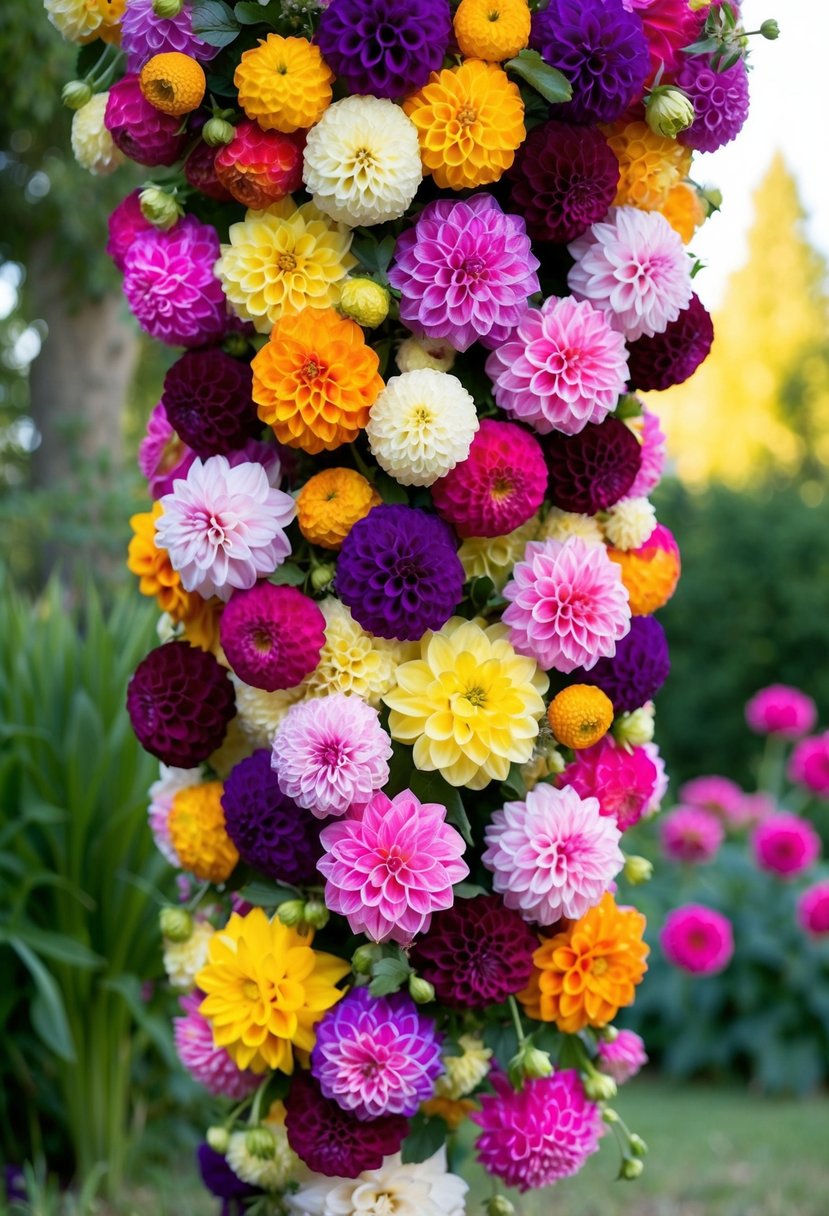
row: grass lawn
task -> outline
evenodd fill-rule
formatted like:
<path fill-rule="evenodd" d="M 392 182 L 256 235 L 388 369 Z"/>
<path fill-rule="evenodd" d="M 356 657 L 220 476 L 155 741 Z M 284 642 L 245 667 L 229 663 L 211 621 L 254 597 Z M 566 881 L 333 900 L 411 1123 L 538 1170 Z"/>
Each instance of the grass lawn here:
<path fill-rule="evenodd" d="M 602 1148 L 577 1178 L 566 1180 L 543 1193 L 512 1197 L 521 1216 L 829 1216 L 829 1100 L 765 1100 L 741 1090 L 671 1084 L 662 1080 L 640 1079 L 624 1090 L 615 1105 L 630 1128 L 644 1137 L 650 1148 L 643 1177 L 635 1182 L 614 1182 L 618 1161 L 614 1137 L 608 1133 Z M 167 1177 L 152 1170 L 116 1210 L 116 1216 L 215 1216 L 217 1205 L 202 1194 L 193 1173 L 180 1161 Z M 476 1180 L 468 1205 L 469 1216 L 479 1216 L 481 1200 L 490 1190 L 469 1158 L 463 1172 Z"/>

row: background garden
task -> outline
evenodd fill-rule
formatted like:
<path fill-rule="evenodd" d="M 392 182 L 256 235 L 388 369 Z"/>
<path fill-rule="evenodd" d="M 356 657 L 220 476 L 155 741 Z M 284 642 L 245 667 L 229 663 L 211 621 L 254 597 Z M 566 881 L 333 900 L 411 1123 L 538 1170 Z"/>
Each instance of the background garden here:
<path fill-rule="evenodd" d="M 151 641 L 155 615 L 124 566 L 130 516 L 145 501 L 134 455 L 164 369 L 164 351 L 140 337 L 120 297 L 116 273 L 103 253 L 107 210 L 140 178 L 92 179 L 68 159 L 70 113 L 60 106 L 60 87 L 73 73 L 73 50 L 56 38 L 37 3 L 7 0 L 0 10 L 2 62 L 28 65 L 8 80 L 0 119 L 0 513 L 0 1036 L 0 1158 L 6 1166 L 34 1162 L 27 1212 L 212 1213 L 196 1178 L 194 1128 L 211 1122 L 204 1095 L 176 1064 L 170 1025 L 177 1001 L 163 983 L 157 913 L 171 895 L 172 874 L 154 848 L 146 821 L 146 793 L 158 770 L 134 739 L 123 708 L 127 678 Z M 660 741 L 671 777 L 670 808 L 684 782 L 717 773 L 749 790 L 778 781 L 780 770 L 759 771 L 760 742 L 747 728 L 743 705 L 760 687 L 783 680 L 814 698 L 822 730 L 829 726 L 829 300 L 826 262 L 812 243 L 793 168 L 767 145 L 744 265 L 729 280 L 715 309 L 716 343 L 710 360 L 690 384 L 659 397 L 675 465 L 655 497 L 658 516 L 680 539 L 684 570 L 678 593 L 660 616 L 671 642 L 673 672 L 657 703 Z M 524 1204 L 524 1213 L 661 1216 L 825 1216 L 829 1203 L 826 1127 L 829 1122 L 829 938 L 811 940 L 799 926 L 795 908 L 799 886 L 757 868 L 745 831 L 733 833 L 704 866 L 662 861 L 659 825 L 640 828 L 636 851 L 656 860 L 656 875 L 640 900 L 652 921 L 653 965 L 628 1023 L 645 1034 L 652 1069 L 619 1098 L 621 1114 L 651 1145 L 640 1184 L 608 1187 L 612 1150 L 603 1150 L 580 1177 Z M 709 903 L 733 919 L 737 949 L 733 964 L 718 976 L 692 980 L 667 966 L 655 942 L 667 908 L 680 900 Z M 829 856 L 829 802 L 791 806 L 809 816 Z M 74 1199 L 59 1199 L 60 1186 L 74 1176 L 84 1188 Z M 788 6 L 787 23 L 808 17 L 806 1 Z M 784 90 L 772 72 L 762 88 Z"/>

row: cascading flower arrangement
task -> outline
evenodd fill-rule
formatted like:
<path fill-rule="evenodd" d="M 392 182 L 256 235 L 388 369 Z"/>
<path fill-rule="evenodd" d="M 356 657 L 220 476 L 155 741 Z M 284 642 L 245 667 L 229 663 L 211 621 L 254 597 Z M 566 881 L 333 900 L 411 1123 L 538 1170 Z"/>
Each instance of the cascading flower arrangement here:
<path fill-rule="evenodd" d="M 107 249 L 123 274 L 124 296 L 147 335 L 181 351 L 168 372 L 139 454 L 154 506 L 133 518 L 128 564 L 161 609 L 160 643 L 136 669 L 127 704 L 138 739 L 163 765 L 149 811 L 158 846 L 181 871 L 182 904 L 162 913 L 166 971 L 183 1000 L 174 1035 L 182 1063 L 205 1088 L 236 1103 L 199 1150 L 203 1177 L 228 1211 L 462 1213 L 467 1186 L 447 1165 L 461 1125 L 478 1124 L 477 1157 L 494 1180 L 526 1191 L 579 1171 L 609 1125 L 618 1134 L 623 1178 L 641 1174 L 644 1148 L 607 1103 L 644 1060 L 641 1042 L 612 1026 L 645 974 L 644 918 L 629 901 L 648 864 L 623 852 L 625 830 L 657 809 L 667 781 L 653 737 L 653 699 L 670 670 L 664 631 L 653 615 L 675 591 L 680 551 L 648 502 L 666 458 L 658 419 L 635 394 L 686 380 L 709 351 L 712 322 L 693 290 L 694 260 L 686 247 L 716 201 L 691 179 L 692 154 L 733 140 L 747 116 L 747 37 L 734 4 L 683 0 L 268 0 L 44 0 L 50 20 L 82 49 L 85 77 L 66 86 L 76 158 L 94 173 L 110 172 L 126 159 L 162 171 L 111 214 Z M 494 1195 L 491 1213 L 509 1212 L 506 1196 Z"/>

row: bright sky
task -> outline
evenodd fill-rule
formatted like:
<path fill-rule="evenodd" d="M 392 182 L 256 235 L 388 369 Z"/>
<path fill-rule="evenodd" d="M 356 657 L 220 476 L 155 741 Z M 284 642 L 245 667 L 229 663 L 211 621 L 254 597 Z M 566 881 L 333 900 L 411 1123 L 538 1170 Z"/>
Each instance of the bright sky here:
<path fill-rule="evenodd" d="M 824 0 L 744 0 L 743 15 L 746 28 L 757 29 L 765 18 L 777 18 L 782 36 L 774 43 L 752 38 L 751 108 L 748 120 L 738 140 L 715 153 L 695 157 L 693 175 L 696 181 L 719 186 L 724 196 L 723 212 L 710 219 L 692 245 L 694 253 L 707 264 L 694 282 L 704 303 L 715 307 L 721 300 L 728 275 L 742 264 L 746 255 L 745 235 L 752 218 L 752 196 L 765 172 L 775 150 L 781 149 L 799 184 L 801 196 L 810 218 L 809 231 L 813 241 L 829 256 L 829 138 L 825 120 L 829 90 L 829 7 Z"/>

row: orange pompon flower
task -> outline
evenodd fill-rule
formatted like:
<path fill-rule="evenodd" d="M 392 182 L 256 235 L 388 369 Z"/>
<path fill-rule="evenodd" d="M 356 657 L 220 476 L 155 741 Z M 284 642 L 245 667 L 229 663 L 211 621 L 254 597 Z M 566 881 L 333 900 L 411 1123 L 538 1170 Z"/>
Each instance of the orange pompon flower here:
<path fill-rule="evenodd" d="M 632 1004 L 635 990 L 647 969 L 646 958 L 650 950 L 642 939 L 646 922 L 644 916 L 634 908 L 618 908 L 611 893 L 605 893 L 600 904 L 576 921 L 565 922 L 566 929 L 543 941 L 533 956 L 535 970 L 526 989 L 518 995 L 528 1016 L 546 1022 L 554 1022 L 563 1033 L 576 1033 L 588 1026 L 600 1028 L 611 1022 L 620 1008 Z"/>
<path fill-rule="evenodd" d="M 221 801 L 223 786 L 220 781 L 211 781 L 183 788 L 175 794 L 168 820 L 170 839 L 183 867 L 202 881 L 222 883 L 230 877 L 239 859 L 238 851 L 226 832 L 224 812 Z"/>
<path fill-rule="evenodd" d="M 608 556 L 621 567 L 622 581 L 628 592 L 631 615 L 635 616 L 648 615 L 657 611 L 667 603 L 674 593 L 681 573 L 681 561 L 679 548 L 673 535 L 665 525 L 657 524 L 646 541 L 636 549 L 626 550 L 608 547 Z"/>
<path fill-rule="evenodd" d="M 161 504 L 157 501 L 150 512 L 134 514 L 129 521 L 134 534 L 129 544 L 127 563 L 128 569 L 139 578 L 139 591 L 146 596 L 155 596 L 161 610 L 168 613 L 176 621 L 181 620 L 188 605 L 188 594 L 182 586 L 179 574 L 172 566 L 167 550 L 158 546 L 155 540 L 156 521 L 164 514 Z"/>
<path fill-rule="evenodd" d="M 253 397 L 257 404 L 260 419 L 272 427 L 279 442 L 314 455 L 354 440 L 368 421 L 370 408 L 385 385 L 378 373 L 379 357 L 366 343 L 362 329 L 355 322 L 341 317 L 332 309 L 305 309 L 297 314 L 284 316 L 275 323 L 268 342 L 253 359 Z"/>
<path fill-rule="evenodd" d="M 600 740 L 607 732 L 613 721 L 613 705 L 607 695 L 599 687 L 576 683 L 560 691 L 549 705 L 547 715 L 549 724 L 557 741 L 564 746 L 577 750 L 589 747 Z"/>
<path fill-rule="evenodd" d="M 670 189 L 665 202 L 658 208 L 681 238 L 684 244 L 689 244 L 696 232 L 707 219 L 707 209 L 695 188 L 684 181 Z"/>
<path fill-rule="evenodd" d="M 354 525 L 383 500 L 368 480 L 355 470 L 344 468 L 331 468 L 316 474 L 303 486 L 297 497 L 297 518 L 301 533 L 309 542 L 330 550 L 339 550 Z"/>
<path fill-rule="evenodd" d="M 499 66 L 472 58 L 459 66 L 433 73 L 428 83 L 404 102 L 403 109 L 417 127 L 424 173 L 431 173 L 438 187 L 458 190 L 475 188 L 498 180 L 513 163 L 516 150 L 525 138 L 524 107 L 519 90 Z"/>
<path fill-rule="evenodd" d="M 515 57 L 528 43 L 531 27 L 531 17 L 527 0 L 462 0 L 454 15 L 454 31 L 459 48 L 464 57 L 496 62 Z"/>
<path fill-rule="evenodd" d="M 666 203 L 669 192 L 686 177 L 691 165 L 692 151 L 673 139 L 657 134 L 644 121 L 627 123 L 621 122 L 606 130 L 607 142 L 619 161 L 620 173 L 614 205 L 630 205 L 645 210 L 658 210 Z"/>
<path fill-rule="evenodd" d="M 178 52 L 155 54 L 141 69 L 139 81 L 142 94 L 156 109 L 168 115 L 177 116 L 189 114 L 201 104 L 206 90 L 206 77 L 201 64 L 191 56 Z"/>
<path fill-rule="evenodd" d="M 239 93 L 239 102 L 248 117 L 253 119 L 265 130 L 275 130 L 289 134 L 300 129 L 308 129 L 319 121 L 332 99 L 331 83 L 335 77 L 323 59 L 319 48 L 304 38 L 285 37 L 272 32 L 257 46 L 243 53 L 234 75 L 234 81 Z"/>

